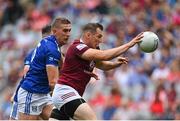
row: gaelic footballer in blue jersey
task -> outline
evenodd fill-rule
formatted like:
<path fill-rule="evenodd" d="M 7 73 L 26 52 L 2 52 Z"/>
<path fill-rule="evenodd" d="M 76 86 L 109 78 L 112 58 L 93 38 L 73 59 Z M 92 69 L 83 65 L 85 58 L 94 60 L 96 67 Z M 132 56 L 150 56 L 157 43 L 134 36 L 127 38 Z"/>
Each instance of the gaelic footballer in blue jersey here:
<path fill-rule="evenodd" d="M 56 18 L 51 27 L 52 35 L 46 37 L 42 39 L 35 49 L 32 56 L 31 60 L 31 64 L 29 70 L 24 78 L 20 88 L 18 92 L 18 119 L 21 120 L 38 120 L 40 116 L 43 120 L 48 120 L 51 113 L 51 111 L 53 107 L 51 98 L 49 94 L 50 91 L 53 90 L 55 84 L 58 78 L 58 64 L 61 58 L 61 53 L 59 47 L 60 47 L 65 44 L 66 44 L 69 38 L 71 29 L 71 25 L 70 21 L 64 18 Z"/>
<path fill-rule="evenodd" d="M 17 86 L 16 90 L 12 98 L 13 105 L 12 108 L 10 116 L 10 120 L 17 120 L 18 118 L 18 114 L 17 116 L 18 112 L 17 97 L 17 93 L 23 81 L 22 79 Z M 31 58 L 34 50 L 31 50 L 27 55 L 24 60 L 24 64 L 23 75 L 25 76 L 29 69 L 30 65 Z M 42 30 L 42 37 L 43 37 L 47 36 L 51 34 L 51 27 L 52 26 L 49 25 L 45 26 Z"/>

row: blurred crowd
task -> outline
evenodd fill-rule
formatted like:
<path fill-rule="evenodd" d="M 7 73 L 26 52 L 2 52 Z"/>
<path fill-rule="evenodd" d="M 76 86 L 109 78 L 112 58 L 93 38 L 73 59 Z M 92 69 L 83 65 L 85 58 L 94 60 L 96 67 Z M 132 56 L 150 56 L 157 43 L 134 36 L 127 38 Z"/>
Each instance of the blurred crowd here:
<path fill-rule="evenodd" d="M 99 119 L 107 120 L 112 119 L 124 120 L 137 119 L 180 119 L 180 1 L 176 0 L 0 0 L 0 98 L 0 120 L 8 119 L 12 105 L 10 99 L 16 87 L 16 84 L 22 79 L 23 59 L 30 49 L 34 48 L 37 43 L 41 40 L 41 29 L 52 21 L 55 17 L 60 16 L 67 17 L 72 23 L 72 31 L 69 43 L 81 35 L 81 27 L 87 23 L 92 22 L 100 22 L 105 28 L 104 35 L 104 43 L 99 47 L 103 50 L 119 46 L 129 41 L 139 33 L 143 31 L 152 31 L 156 33 L 160 40 L 158 48 L 154 53 L 143 53 L 138 46 L 133 47 L 127 52 L 122 55 L 129 58 L 129 64 L 110 71 L 105 72 L 98 70 L 94 70 L 99 76 L 101 80 L 91 80 L 84 95 L 84 96 L 96 113 Z M 67 46 L 63 48 L 66 51 Z"/>

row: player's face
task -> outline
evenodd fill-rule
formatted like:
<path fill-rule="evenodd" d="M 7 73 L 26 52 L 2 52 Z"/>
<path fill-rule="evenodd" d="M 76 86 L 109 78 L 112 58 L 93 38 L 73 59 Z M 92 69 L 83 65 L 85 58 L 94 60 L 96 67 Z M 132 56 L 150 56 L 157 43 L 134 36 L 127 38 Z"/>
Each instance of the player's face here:
<path fill-rule="evenodd" d="M 91 44 L 93 48 L 97 48 L 98 47 L 101 42 L 102 44 L 103 36 L 103 31 L 100 29 L 98 27 L 96 33 L 92 35 L 91 43 L 92 42 Z"/>
<path fill-rule="evenodd" d="M 70 36 L 71 28 L 71 24 L 62 24 L 60 28 L 56 30 L 56 36 L 58 40 L 58 42 L 61 46 L 62 45 L 66 44 Z"/>

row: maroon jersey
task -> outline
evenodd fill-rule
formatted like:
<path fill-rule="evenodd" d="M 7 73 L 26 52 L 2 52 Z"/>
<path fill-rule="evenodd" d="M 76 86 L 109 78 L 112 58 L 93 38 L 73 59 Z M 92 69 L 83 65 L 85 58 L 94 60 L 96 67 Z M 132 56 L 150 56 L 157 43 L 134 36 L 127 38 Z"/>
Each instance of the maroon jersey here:
<path fill-rule="evenodd" d="M 94 61 L 90 61 L 84 60 L 81 58 L 80 59 L 80 55 L 84 53 L 85 51 L 89 49 L 89 47 L 85 44 L 81 42 L 79 41 L 81 40 L 75 40 L 70 46 L 68 50 L 67 51 L 65 60 L 62 68 L 60 73 L 60 77 L 58 81 L 59 84 L 64 84 L 72 87 L 76 90 L 77 90 L 80 95 L 82 96 L 86 87 L 87 83 L 90 81 L 91 75 L 90 76 L 89 72 L 92 72 L 95 65 L 95 63 Z"/>

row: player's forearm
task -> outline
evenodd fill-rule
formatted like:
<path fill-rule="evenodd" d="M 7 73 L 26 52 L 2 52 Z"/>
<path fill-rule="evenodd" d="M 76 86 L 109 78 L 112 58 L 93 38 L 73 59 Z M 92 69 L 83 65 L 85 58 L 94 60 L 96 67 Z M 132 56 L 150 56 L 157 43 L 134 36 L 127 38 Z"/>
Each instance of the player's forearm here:
<path fill-rule="evenodd" d="M 103 62 L 102 66 L 102 70 L 103 70 L 107 71 L 118 67 L 122 64 L 116 62 L 106 61 L 104 62 Z"/>
<path fill-rule="evenodd" d="M 56 83 L 58 79 L 59 75 L 58 67 L 49 65 L 50 66 L 46 66 L 47 74 L 48 76 L 49 86 L 52 92 L 52 90 L 53 90 Z"/>
<path fill-rule="evenodd" d="M 125 52 L 136 43 L 130 42 L 128 43 L 118 47 L 106 50 L 105 50 L 89 49 L 84 52 L 81 56 L 81 58 L 85 59 L 86 60 L 92 60 L 99 61 L 97 60 L 103 61 L 107 61 L 112 60 L 112 59 L 117 57 L 121 55 L 121 54 Z"/>
<path fill-rule="evenodd" d="M 107 71 L 115 68 L 120 66 L 121 64 L 116 62 L 106 61 L 96 61 L 96 67 L 102 70 Z"/>
<path fill-rule="evenodd" d="M 104 54 L 105 60 L 110 60 L 116 57 L 117 57 L 125 52 L 131 47 L 133 46 L 133 44 L 129 42 L 129 43 L 123 45 L 112 49 L 106 50 L 105 49 Z"/>

